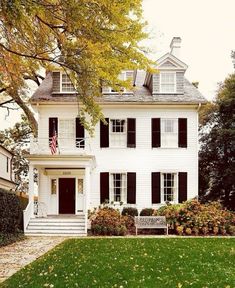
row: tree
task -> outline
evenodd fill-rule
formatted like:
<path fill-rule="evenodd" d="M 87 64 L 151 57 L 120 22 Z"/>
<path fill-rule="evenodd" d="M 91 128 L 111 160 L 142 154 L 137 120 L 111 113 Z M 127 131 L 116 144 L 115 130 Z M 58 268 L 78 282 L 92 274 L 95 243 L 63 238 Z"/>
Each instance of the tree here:
<path fill-rule="evenodd" d="M 150 62 L 145 56 L 144 50 L 139 43 L 148 36 L 143 31 L 146 24 L 142 18 L 141 0 L 127 0 L 123 1 L 115 0 L 68 0 L 64 1 L 58 0 L 0 0 L 0 93 L 4 94 L 5 102 L 14 100 L 23 110 L 28 118 L 35 136 L 37 131 L 37 123 L 31 110 L 26 102 L 28 98 L 27 91 L 29 87 L 28 81 L 33 81 L 39 85 L 43 77 L 40 72 L 51 68 L 56 65 L 65 71 L 69 76 L 77 91 L 82 104 L 81 115 L 84 123 L 87 127 L 95 125 L 102 116 L 101 110 L 93 98 L 100 96 L 100 88 L 101 84 L 113 87 L 119 91 L 123 87 L 129 87 L 131 82 L 118 80 L 118 74 L 125 69 L 148 69 Z M 85 114 L 89 115 L 89 123 L 85 121 Z"/>
<path fill-rule="evenodd" d="M 217 96 L 214 102 L 210 103 L 203 108 L 200 115 L 200 135 L 201 147 L 199 155 L 200 160 L 199 164 L 200 168 L 200 194 L 206 196 L 207 199 L 221 199 L 227 207 L 235 209 L 235 129 L 235 74 L 232 74 L 221 84 L 218 90 Z"/>
<path fill-rule="evenodd" d="M 21 191 L 25 191 L 28 185 L 27 183 L 28 167 L 28 161 L 25 157 L 29 152 L 29 143 L 30 135 L 32 135 L 32 131 L 29 125 L 29 121 L 25 115 L 22 115 L 22 121 L 15 124 L 14 127 L 3 130 L 5 131 L 0 131 L 0 144 L 8 149 L 14 154 L 13 161 L 13 170 L 15 174 L 16 178 L 17 186 L 17 190 Z"/>

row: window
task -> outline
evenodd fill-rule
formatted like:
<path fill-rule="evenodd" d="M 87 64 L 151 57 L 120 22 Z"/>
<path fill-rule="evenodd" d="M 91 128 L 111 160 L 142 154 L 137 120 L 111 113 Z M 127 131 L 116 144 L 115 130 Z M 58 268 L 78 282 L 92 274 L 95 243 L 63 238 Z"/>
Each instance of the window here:
<path fill-rule="evenodd" d="M 173 148 L 178 147 L 178 120 L 176 119 L 161 119 L 161 147 L 169 148 Z"/>
<path fill-rule="evenodd" d="M 127 183 L 126 178 L 126 174 L 124 173 L 112 173 L 114 174 L 110 174 L 110 197 L 111 201 L 116 202 L 122 202 L 126 203 Z"/>
<path fill-rule="evenodd" d="M 52 196 L 54 194 L 56 194 L 57 188 L 57 180 L 55 179 L 51 179 L 51 192 Z"/>
<path fill-rule="evenodd" d="M 129 70 L 127 71 L 123 71 L 119 74 L 118 79 L 122 80 L 123 81 L 130 80 L 131 84 L 132 82 L 133 84 L 134 72 L 133 70 Z M 111 87 L 105 86 L 102 87 L 102 92 L 105 93 L 117 93 L 121 92 L 122 93 L 129 92 L 127 93 L 132 93 L 132 91 L 127 91 L 126 88 L 121 87 L 119 91 L 118 91 L 115 89 Z"/>
<path fill-rule="evenodd" d="M 111 119 L 110 122 L 110 146 L 113 147 L 126 147 L 126 120 L 122 119 Z"/>
<path fill-rule="evenodd" d="M 70 79 L 68 75 L 64 73 L 62 75 L 61 90 L 63 92 L 75 92 L 75 90 L 73 84 L 72 84 Z"/>
<path fill-rule="evenodd" d="M 176 181 L 177 177 L 175 176 L 178 174 L 174 173 L 162 173 L 162 179 L 161 184 L 162 182 L 161 189 L 161 193 L 162 195 L 161 200 L 162 198 L 164 202 L 172 202 L 176 200 L 177 199 L 176 194 Z"/>
<path fill-rule="evenodd" d="M 176 91 L 176 74 L 173 72 L 164 72 L 160 73 L 160 89 L 162 93 L 175 93 Z"/>
<path fill-rule="evenodd" d="M 62 148 L 74 147 L 75 145 L 75 120 L 73 119 L 59 119 L 59 147 Z"/>

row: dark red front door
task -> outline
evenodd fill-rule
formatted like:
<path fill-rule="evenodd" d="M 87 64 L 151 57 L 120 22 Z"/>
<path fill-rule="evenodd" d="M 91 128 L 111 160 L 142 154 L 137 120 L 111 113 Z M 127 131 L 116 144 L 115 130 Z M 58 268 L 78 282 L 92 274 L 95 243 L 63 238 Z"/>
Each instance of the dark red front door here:
<path fill-rule="evenodd" d="M 59 214 L 75 214 L 75 178 L 59 178 Z"/>

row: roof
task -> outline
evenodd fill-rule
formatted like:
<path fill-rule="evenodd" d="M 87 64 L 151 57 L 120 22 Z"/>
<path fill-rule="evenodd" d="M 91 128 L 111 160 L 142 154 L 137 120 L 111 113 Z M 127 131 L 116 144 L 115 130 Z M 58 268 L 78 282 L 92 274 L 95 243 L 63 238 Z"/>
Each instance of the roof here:
<path fill-rule="evenodd" d="M 177 103 L 179 104 L 184 103 L 191 104 L 204 103 L 207 101 L 204 97 L 194 85 L 189 82 L 185 77 L 184 80 L 184 94 L 160 94 L 152 95 L 148 88 L 143 86 L 146 74 L 144 71 L 138 71 L 136 77 L 135 85 L 133 93 L 126 93 L 120 94 L 116 93 L 104 94 L 103 96 L 96 99 L 98 103 L 150 103 L 152 104 L 157 103 L 161 104 L 168 103 Z M 30 100 L 31 103 L 46 102 L 76 102 L 77 98 L 76 94 L 63 94 L 65 93 L 52 94 L 52 73 L 48 73 L 47 75 L 33 95 Z"/>
<path fill-rule="evenodd" d="M 2 149 L 8 153 L 14 156 L 14 154 L 9 150 L 0 144 L 0 149 Z"/>

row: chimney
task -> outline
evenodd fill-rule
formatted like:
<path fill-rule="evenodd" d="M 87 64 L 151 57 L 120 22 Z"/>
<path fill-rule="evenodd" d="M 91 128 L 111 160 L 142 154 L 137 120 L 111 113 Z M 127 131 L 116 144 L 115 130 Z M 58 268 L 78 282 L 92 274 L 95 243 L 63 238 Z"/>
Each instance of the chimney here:
<path fill-rule="evenodd" d="M 180 37 L 173 37 L 173 38 L 170 45 L 171 50 L 170 53 L 175 56 L 175 57 L 180 58 L 180 54 L 181 42 L 182 41 Z"/>

